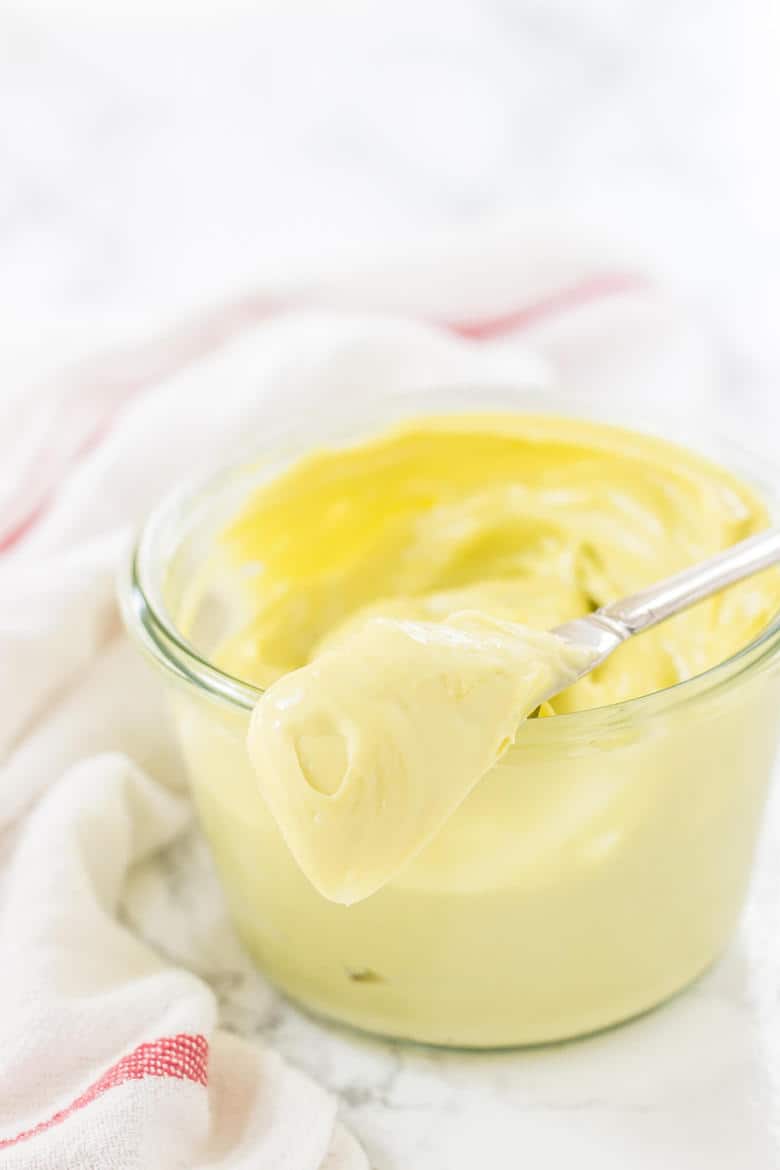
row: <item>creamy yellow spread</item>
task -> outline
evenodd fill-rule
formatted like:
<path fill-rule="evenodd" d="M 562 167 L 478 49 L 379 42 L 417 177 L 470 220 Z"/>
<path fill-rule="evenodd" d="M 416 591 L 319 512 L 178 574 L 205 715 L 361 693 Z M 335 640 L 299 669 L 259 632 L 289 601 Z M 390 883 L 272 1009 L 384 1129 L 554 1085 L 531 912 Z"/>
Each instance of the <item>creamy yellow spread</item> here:
<path fill-rule="evenodd" d="M 249 749 L 264 795 L 298 864 L 320 894 L 348 905 L 377 891 L 433 837 L 449 816 L 513 742 L 521 718 L 573 679 L 588 656 L 555 636 L 467 610 L 437 623 L 371 616 L 304 667 L 283 676 L 267 690 L 255 709 L 249 733 Z"/>
<path fill-rule="evenodd" d="M 674 444 L 602 425 L 539 416 L 455 415 L 416 420 L 353 447 L 316 450 L 261 486 L 224 531 L 222 549 L 231 565 L 241 567 L 242 606 L 249 615 L 213 655 L 219 666 L 266 689 L 254 712 L 247 744 L 261 790 L 292 855 L 315 888 L 328 899 L 352 904 L 380 889 L 421 851 L 522 731 L 522 720 L 531 712 L 545 717 L 626 700 L 676 683 L 719 663 L 755 637 L 779 604 L 775 573 L 742 583 L 620 648 L 605 664 L 570 686 L 584 665 L 584 658 L 545 631 L 713 554 L 768 524 L 764 507 L 748 488 L 722 469 Z"/>

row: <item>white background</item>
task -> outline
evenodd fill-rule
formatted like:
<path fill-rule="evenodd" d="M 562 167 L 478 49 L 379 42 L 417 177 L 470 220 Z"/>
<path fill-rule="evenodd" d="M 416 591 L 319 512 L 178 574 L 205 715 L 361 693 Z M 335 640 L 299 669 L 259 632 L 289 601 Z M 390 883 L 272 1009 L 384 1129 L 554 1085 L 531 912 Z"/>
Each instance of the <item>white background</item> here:
<path fill-rule="evenodd" d="M 778 120 L 780 113 L 780 14 L 772 0 L 603 0 L 578 5 L 568 0 L 284 0 L 249 3 L 41 3 L 37 0 L 4 0 L 0 8 L 0 327 L 10 342 L 70 323 L 163 310 L 250 285 L 273 283 L 326 262 L 341 264 L 449 228 L 531 208 L 559 211 L 563 222 L 602 226 L 694 302 L 713 329 L 738 396 L 771 395 L 780 364 L 776 319 L 780 296 Z"/>
<path fill-rule="evenodd" d="M 273 287 L 324 267 L 342 267 L 463 225 L 544 208 L 570 227 L 596 226 L 663 279 L 709 331 L 724 371 L 732 413 L 771 420 L 780 366 L 780 40 L 778 8 L 771 0 L 479 0 L 354 2 L 339 0 L 174 5 L 145 3 L 58 5 L 0 0 L 0 388 L 7 390 L 30 369 L 57 366 L 73 342 L 129 319 L 153 319 L 250 287 Z M 250 973 L 223 997 L 227 1021 L 242 1031 L 257 1032 L 342 1097 L 344 1115 L 380 1170 L 468 1170 L 480 1163 L 555 1168 L 578 1164 L 620 1170 L 773 1170 L 778 1155 L 780 1060 L 777 1007 L 779 868 L 764 864 L 739 939 L 727 958 L 693 995 L 628 1028 L 583 1044 L 522 1056 L 460 1056 L 384 1046 L 320 1028 L 292 1009 L 281 1009 Z M 777 814 L 763 850 L 770 861 L 780 842 Z"/>

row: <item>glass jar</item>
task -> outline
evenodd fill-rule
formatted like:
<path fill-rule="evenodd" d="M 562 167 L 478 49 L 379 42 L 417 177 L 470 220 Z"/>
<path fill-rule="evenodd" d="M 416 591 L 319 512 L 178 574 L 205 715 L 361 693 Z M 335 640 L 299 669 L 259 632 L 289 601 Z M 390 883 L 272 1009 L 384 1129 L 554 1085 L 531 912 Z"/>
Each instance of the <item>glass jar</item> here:
<path fill-rule="evenodd" d="M 259 791 L 244 743 L 258 689 L 217 669 L 208 654 L 246 620 L 237 583 L 225 577 L 198 591 L 197 613 L 190 610 L 191 583 L 202 576 L 217 535 L 252 490 L 313 446 L 357 441 L 402 418 L 466 409 L 534 410 L 521 392 L 441 391 L 384 395 L 276 425 L 258 455 L 164 501 L 145 526 L 122 585 L 123 610 L 131 633 L 166 673 L 174 718 L 189 770 L 192 792 L 240 936 L 262 970 L 292 997 L 315 1011 L 370 1031 L 437 1044 L 483 1047 L 533 1044 L 577 1036 L 626 1020 L 673 995 L 708 967 L 728 942 L 745 896 L 777 738 L 780 685 L 780 619 L 735 656 L 689 681 L 622 704 L 527 722 L 514 745 L 451 817 L 433 841 L 382 890 L 350 907 L 321 898 L 296 866 Z M 774 508 L 773 469 L 731 443 L 682 434 L 677 421 L 642 429 L 674 437 L 734 470 Z M 635 425 L 624 409 L 544 395 L 544 411 Z"/>

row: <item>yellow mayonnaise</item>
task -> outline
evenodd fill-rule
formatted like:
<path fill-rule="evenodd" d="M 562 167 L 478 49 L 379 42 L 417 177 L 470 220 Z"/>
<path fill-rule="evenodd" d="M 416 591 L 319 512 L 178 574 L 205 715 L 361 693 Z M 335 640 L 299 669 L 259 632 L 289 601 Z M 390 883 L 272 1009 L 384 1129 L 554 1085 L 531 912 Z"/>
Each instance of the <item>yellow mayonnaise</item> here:
<path fill-rule="evenodd" d="M 589 653 L 548 634 L 467 610 L 438 623 L 371 617 L 300 670 L 291 672 L 272 685 L 256 707 L 247 744 L 265 798 L 295 859 L 319 893 L 349 905 L 376 892 L 431 839 L 461 802 L 513 743 L 520 720 L 550 695 L 562 689 L 585 666 Z"/>
<path fill-rule="evenodd" d="M 599 424 L 523 415 L 456 415 L 417 421 L 350 448 L 316 451 L 261 488 L 224 532 L 224 545 L 234 564 L 252 567 L 244 583 L 252 618 L 215 652 L 217 664 L 263 687 L 306 663 L 368 616 L 439 622 L 462 610 L 474 610 L 544 631 L 678 571 L 764 528 L 768 522 L 767 511 L 752 491 L 725 470 L 671 443 Z M 729 657 L 765 626 L 778 602 L 777 574 L 768 574 L 740 584 L 623 646 L 600 670 L 554 702 L 551 709 L 559 713 L 630 699 L 690 677 Z"/>
<path fill-rule="evenodd" d="M 772 750 L 771 695 L 763 679 L 643 721 L 609 708 L 580 733 L 562 716 L 635 698 L 700 674 L 748 644 L 770 620 L 780 601 L 777 573 L 769 572 L 734 587 L 624 645 L 590 675 L 567 687 L 580 666 L 543 632 L 685 567 L 767 526 L 767 511 L 751 489 L 723 469 L 671 443 L 600 424 L 510 414 L 445 416 L 417 420 L 350 447 L 315 451 L 262 485 L 226 526 L 206 577 L 231 580 L 231 602 L 242 615 L 210 655 L 220 668 L 265 688 L 248 735 L 245 717 L 187 700 L 177 710 L 197 800 L 243 939 L 274 978 L 314 1007 L 367 1027 L 424 1040 L 483 1045 L 535 1042 L 591 1030 L 644 1009 L 679 987 L 710 962 L 729 932 L 741 900 Z M 196 614 L 202 574 L 181 611 Z M 561 688 L 560 694 L 524 720 L 541 698 Z"/>

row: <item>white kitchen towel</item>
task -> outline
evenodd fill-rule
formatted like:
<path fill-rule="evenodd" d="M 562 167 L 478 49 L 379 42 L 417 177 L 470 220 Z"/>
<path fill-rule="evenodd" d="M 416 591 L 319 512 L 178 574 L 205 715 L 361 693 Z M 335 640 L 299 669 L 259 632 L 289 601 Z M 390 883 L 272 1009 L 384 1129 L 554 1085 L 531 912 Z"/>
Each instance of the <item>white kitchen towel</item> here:
<path fill-rule="evenodd" d="M 249 1170 L 356 1170 L 367 1165 L 363 1152 L 337 1122 L 335 1100 L 268 1050 L 220 1031 L 214 995 L 192 972 L 169 966 L 122 922 L 123 896 L 132 867 L 165 849 L 190 818 L 179 761 L 151 675 L 121 632 L 114 595 L 116 568 L 142 516 L 176 481 L 227 459 L 276 417 L 305 409 L 307 404 L 389 391 L 404 394 L 439 384 L 469 388 L 525 385 L 543 396 L 561 382 L 586 396 L 606 392 L 673 401 L 682 386 L 691 405 L 716 395 L 712 357 L 697 334 L 644 279 L 606 259 L 604 250 L 537 225 L 485 233 L 376 268 L 234 301 L 144 340 L 94 337 L 96 355 L 31 388 L 17 359 L 17 381 L 0 404 L 0 868 L 0 1165 L 5 1170 Z M 135 896 L 132 920 L 144 916 Z"/>

